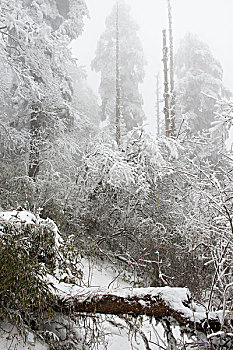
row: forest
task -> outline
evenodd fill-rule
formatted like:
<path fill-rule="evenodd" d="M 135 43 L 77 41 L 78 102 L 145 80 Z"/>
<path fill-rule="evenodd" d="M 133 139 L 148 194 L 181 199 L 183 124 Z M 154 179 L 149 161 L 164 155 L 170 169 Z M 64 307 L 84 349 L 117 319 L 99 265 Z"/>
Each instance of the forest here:
<path fill-rule="evenodd" d="M 88 83 L 86 70 L 72 53 L 72 43 L 84 33 L 89 11 L 86 0 L 0 0 L 0 285 L 0 349 L 15 350 L 144 350 L 233 350 L 233 151 L 232 147 L 233 113 L 232 92 L 224 85 L 222 64 L 214 56 L 208 44 L 195 34 L 187 32 L 176 49 L 174 42 L 173 0 L 163 0 L 168 18 L 161 35 L 162 50 L 157 53 L 161 62 L 161 73 L 153 80 L 156 88 L 154 118 L 156 133 L 150 133 L 145 126 L 147 118 L 140 87 L 145 78 L 146 62 L 137 24 L 126 1 L 117 0 L 105 21 L 105 28 L 97 43 L 91 43 L 97 48 L 90 67 L 100 76 L 98 97 Z"/>

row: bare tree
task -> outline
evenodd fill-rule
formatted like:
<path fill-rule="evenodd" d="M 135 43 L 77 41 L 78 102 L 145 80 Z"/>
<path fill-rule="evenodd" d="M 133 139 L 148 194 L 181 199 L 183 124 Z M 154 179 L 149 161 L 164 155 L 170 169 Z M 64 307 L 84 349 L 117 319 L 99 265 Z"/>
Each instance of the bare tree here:
<path fill-rule="evenodd" d="M 160 102 L 159 85 L 159 74 L 157 74 L 156 79 L 156 113 L 157 129 L 157 137 L 159 137 L 160 133 L 160 104 L 159 106 Z"/>
<path fill-rule="evenodd" d="M 120 144 L 121 133 L 120 128 L 120 116 L 121 112 L 120 111 L 120 79 L 119 60 L 119 4 L 117 0 L 116 13 L 116 141 L 119 148 Z"/>
<path fill-rule="evenodd" d="M 175 135 L 175 99 L 174 80 L 174 61 L 173 42 L 173 35 L 172 22 L 172 18 L 171 5 L 170 0 L 167 0 L 168 8 L 169 31 L 169 47 L 170 67 L 170 121 L 171 131 L 171 135 Z"/>
<path fill-rule="evenodd" d="M 164 28 L 163 33 L 163 56 L 164 76 L 164 96 L 165 104 L 164 108 L 165 122 L 165 133 L 168 138 L 171 134 L 170 121 L 169 100 L 169 91 L 168 72 L 168 51 L 166 39 L 166 31 Z"/>

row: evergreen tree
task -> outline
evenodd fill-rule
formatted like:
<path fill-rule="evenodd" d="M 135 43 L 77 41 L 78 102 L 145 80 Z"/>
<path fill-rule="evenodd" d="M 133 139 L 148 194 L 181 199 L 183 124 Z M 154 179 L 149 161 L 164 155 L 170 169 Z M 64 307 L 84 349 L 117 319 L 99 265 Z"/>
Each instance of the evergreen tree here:
<path fill-rule="evenodd" d="M 32 1 L 28 0 L 10 1 L 3 0 L 0 4 L 0 37 L 1 57 L 0 64 L 7 76 L 1 79 L 5 86 L 4 90 L 0 92 L 0 102 L 5 100 L 6 96 L 12 103 L 4 108 L 4 112 L 0 119 L 3 126 L 0 131 L 3 135 L 12 134 L 16 135 L 20 130 L 21 148 L 24 148 L 27 172 L 30 178 L 35 179 L 38 174 L 42 160 L 41 151 L 48 147 L 48 143 L 56 138 L 59 132 L 64 130 L 72 124 L 74 116 L 70 107 L 72 99 L 73 90 L 72 81 L 67 67 L 73 63 L 68 46 L 72 40 L 80 35 L 83 29 L 83 17 L 87 15 L 87 8 L 84 0 L 72 1 L 54 1 L 42 0 Z"/>
<path fill-rule="evenodd" d="M 116 20 L 118 11 L 119 45 L 119 74 L 121 115 L 127 130 L 131 130 L 135 126 L 142 124 L 144 117 L 144 113 L 142 107 L 143 102 L 141 94 L 139 92 L 139 83 L 143 82 L 145 60 L 143 55 L 142 46 L 137 34 L 138 26 L 130 16 L 130 7 L 122 2 L 121 2 L 114 6 L 111 13 L 106 20 L 106 28 L 99 40 L 96 52 L 96 56 L 92 63 L 92 68 L 97 72 L 101 72 L 101 81 L 99 89 L 102 101 L 102 120 L 109 118 L 112 124 L 115 124 L 116 108 L 116 56 L 117 52 L 116 47 Z"/>
<path fill-rule="evenodd" d="M 213 56 L 208 45 L 203 42 L 195 35 L 188 33 L 182 40 L 176 56 L 177 96 L 177 104 L 185 123 L 181 126 L 184 131 L 184 124 L 193 134 L 199 131 L 208 130 L 211 126 L 211 124 L 214 120 L 214 112 L 215 100 L 210 97 L 218 98 L 228 94 L 222 83 L 223 71 L 220 63 Z M 178 121 L 177 130 L 182 122 Z"/>

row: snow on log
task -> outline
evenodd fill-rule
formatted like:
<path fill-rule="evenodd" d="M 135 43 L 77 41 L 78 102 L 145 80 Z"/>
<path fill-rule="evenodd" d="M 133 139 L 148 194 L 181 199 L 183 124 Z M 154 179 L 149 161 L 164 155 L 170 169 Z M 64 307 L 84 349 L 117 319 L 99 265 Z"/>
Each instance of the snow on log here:
<path fill-rule="evenodd" d="M 207 329 L 216 332 L 221 331 L 223 312 L 221 311 L 207 313 L 205 308 L 193 302 L 188 288 L 162 287 L 156 288 L 152 287 L 148 288 L 134 288 L 112 289 L 91 287 L 87 288 L 58 281 L 53 275 L 44 275 L 43 280 L 48 286 L 55 297 L 54 310 L 60 312 L 68 314 L 73 313 L 96 313 L 118 315 L 130 315 L 135 316 L 144 315 L 151 316 L 159 321 L 168 316 L 173 318 L 182 326 L 193 328 L 205 333 Z M 0 220 L 21 226 L 49 225 L 53 236 L 53 243 L 58 251 L 61 239 L 56 226 L 51 220 L 44 220 L 24 210 L 19 210 L 8 212 L 0 212 Z M 233 322 L 233 312 L 224 312 L 228 322 Z"/>
<path fill-rule="evenodd" d="M 134 316 L 144 315 L 151 316 L 158 320 L 162 319 L 169 316 L 176 320 L 180 325 L 196 329 L 202 332 L 206 332 L 207 328 L 217 332 L 221 327 L 221 312 L 212 312 L 207 315 L 205 308 L 196 304 L 192 301 L 191 294 L 187 288 L 162 287 L 156 288 L 128 288 L 111 290 L 102 288 L 96 288 L 92 287 L 86 288 L 69 285 L 61 282 L 56 288 L 56 293 L 58 298 L 57 311 L 62 309 L 62 312 L 75 313 L 96 313 L 118 315 L 118 316 L 127 314 Z"/>

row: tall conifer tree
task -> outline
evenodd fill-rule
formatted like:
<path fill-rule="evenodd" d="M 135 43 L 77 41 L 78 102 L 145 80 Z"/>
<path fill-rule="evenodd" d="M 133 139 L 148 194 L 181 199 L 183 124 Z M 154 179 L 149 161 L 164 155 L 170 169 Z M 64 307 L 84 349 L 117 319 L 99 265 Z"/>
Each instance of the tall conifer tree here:
<path fill-rule="evenodd" d="M 143 80 L 145 75 L 144 70 L 145 61 L 141 43 L 137 34 L 138 26 L 130 16 L 130 7 L 120 0 L 115 5 L 106 20 L 106 28 L 99 40 L 95 57 L 92 63 L 92 68 L 96 71 L 101 73 L 101 81 L 99 90 L 102 101 L 102 111 L 101 116 L 103 120 L 109 119 L 111 126 L 117 126 L 117 144 L 119 137 L 119 126 L 118 120 L 121 119 L 121 123 L 125 125 L 127 131 L 138 125 L 142 124 L 144 117 L 144 113 L 142 108 L 143 102 L 142 97 L 139 91 L 139 85 Z"/>

